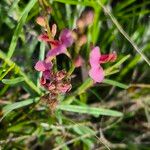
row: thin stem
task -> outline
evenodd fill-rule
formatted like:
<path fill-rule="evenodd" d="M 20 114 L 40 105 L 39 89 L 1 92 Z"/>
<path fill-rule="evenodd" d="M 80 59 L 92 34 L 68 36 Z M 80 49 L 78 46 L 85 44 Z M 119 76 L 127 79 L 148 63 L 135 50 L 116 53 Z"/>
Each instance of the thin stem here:
<path fill-rule="evenodd" d="M 19 74 L 24 77 L 25 82 L 32 88 L 30 89 L 32 89 L 37 93 L 40 95 L 42 94 L 40 90 L 28 77 L 21 69 L 17 64 L 10 59 L 8 58 L 7 57 L 0 49 L 0 58 L 4 60 L 7 64 L 7 65 L 11 66 L 10 67 L 14 65 L 15 72 L 17 69 L 18 74 Z"/>

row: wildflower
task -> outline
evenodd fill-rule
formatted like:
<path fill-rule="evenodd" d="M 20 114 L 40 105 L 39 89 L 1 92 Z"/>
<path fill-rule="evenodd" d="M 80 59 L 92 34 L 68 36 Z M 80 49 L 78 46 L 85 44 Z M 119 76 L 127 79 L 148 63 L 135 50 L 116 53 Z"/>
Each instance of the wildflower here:
<path fill-rule="evenodd" d="M 35 69 L 38 71 L 42 72 L 42 76 L 40 80 L 40 84 L 44 86 L 46 88 L 48 88 L 50 80 L 51 74 L 52 63 L 50 62 L 46 63 L 48 62 L 42 61 L 38 61 L 35 66 Z"/>
<path fill-rule="evenodd" d="M 35 66 L 35 69 L 38 71 L 42 71 L 43 72 L 51 69 L 52 67 L 52 63 L 51 62 L 47 63 L 44 61 L 38 61 Z"/>
<path fill-rule="evenodd" d="M 104 75 L 104 71 L 100 64 L 106 63 L 109 62 L 114 62 L 116 60 L 117 56 L 115 52 L 114 52 L 110 54 L 101 55 L 99 47 L 97 47 L 97 46 L 93 48 L 90 54 L 90 61 L 89 59 L 91 68 L 89 71 L 89 75 L 95 82 L 99 82 L 99 83 L 103 81 L 104 77 L 105 73 Z"/>
<path fill-rule="evenodd" d="M 59 37 L 59 41 L 55 41 L 55 40 L 50 43 L 54 46 L 54 48 L 48 51 L 47 56 L 48 57 L 53 57 L 63 53 L 68 55 L 69 56 L 67 52 L 67 48 L 71 46 L 73 43 L 72 31 L 68 29 L 63 29 L 65 30 L 62 30 Z"/>
<path fill-rule="evenodd" d="M 73 41 L 72 31 L 68 29 L 65 29 L 61 31 L 59 38 L 59 40 L 57 40 L 49 39 L 48 35 L 47 34 L 43 34 L 39 36 L 39 39 L 43 41 L 48 42 L 51 46 L 52 49 L 48 51 L 47 55 L 45 56 L 48 57 L 54 57 L 58 55 L 63 53 L 69 56 L 68 51 L 67 53 L 67 48 L 71 46 L 73 44 L 74 40 Z M 56 33 L 56 26 L 55 25 L 52 29 L 53 31 L 54 36 Z"/>

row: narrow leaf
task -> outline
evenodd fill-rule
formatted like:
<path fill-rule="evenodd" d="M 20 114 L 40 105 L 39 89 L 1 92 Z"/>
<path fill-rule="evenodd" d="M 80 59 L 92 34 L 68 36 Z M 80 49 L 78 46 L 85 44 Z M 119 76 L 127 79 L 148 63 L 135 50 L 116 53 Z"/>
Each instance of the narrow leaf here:
<path fill-rule="evenodd" d="M 8 52 L 8 58 L 12 58 L 11 57 L 13 54 L 17 44 L 17 41 L 19 37 L 19 33 L 20 33 L 25 22 L 28 15 L 28 14 L 34 5 L 37 1 L 38 0 L 30 0 L 30 1 L 26 7 L 25 8 L 21 15 L 19 20 L 18 23 L 18 24 L 15 30 L 14 34 L 12 38 Z"/>
<path fill-rule="evenodd" d="M 30 99 L 18 102 L 15 102 L 15 103 L 4 106 L 2 110 L 3 114 L 3 116 L 0 120 L 0 122 L 1 122 L 3 118 L 7 116 L 8 114 L 14 110 L 15 110 L 19 108 L 23 108 L 21 107 L 27 106 L 33 103 L 35 103 L 39 101 L 39 98 L 33 98 L 35 99 Z"/>
<path fill-rule="evenodd" d="M 104 79 L 103 83 L 109 84 L 115 86 L 125 89 L 127 89 L 129 86 L 119 82 L 112 80 L 108 79 Z"/>
<path fill-rule="evenodd" d="M 66 111 L 74 112 L 79 113 L 84 113 L 94 115 L 103 115 L 108 116 L 121 117 L 123 114 L 120 112 L 108 109 L 98 108 L 91 107 L 85 106 L 69 105 L 61 105 L 63 104 L 59 105 L 58 104 L 57 109 L 58 109 Z"/>
<path fill-rule="evenodd" d="M 18 78 L 10 79 L 4 79 L 1 81 L 5 84 L 11 84 L 9 85 L 13 84 L 16 84 L 21 82 L 25 80 L 24 79 L 23 77 L 16 77 Z"/>

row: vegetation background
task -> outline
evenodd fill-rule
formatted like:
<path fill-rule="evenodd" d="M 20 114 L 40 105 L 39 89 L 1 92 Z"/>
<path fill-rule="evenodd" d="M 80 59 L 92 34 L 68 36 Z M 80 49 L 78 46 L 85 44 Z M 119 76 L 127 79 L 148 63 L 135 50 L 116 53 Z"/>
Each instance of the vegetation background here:
<path fill-rule="evenodd" d="M 41 12 L 41 8 L 37 0 L 1 0 L 0 3 L 0 118 L 0 149 L 9 150 L 33 149 L 56 150 L 60 149 L 67 150 L 96 150 L 109 149 L 146 150 L 150 149 L 150 94 L 150 62 L 148 58 L 150 58 L 150 1 L 144 0 L 50 0 L 46 2 L 54 9 L 50 17 L 51 22 L 56 23 L 59 31 L 64 28 L 75 28 L 75 23 L 83 11 L 90 9 L 94 10 L 95 15 L 93 24 L 86 30 L 88 39 L 87 44 L 81 48 L 81 54 L 86 61 L 90 51 L 89 46 L 91 42 L 101 47 L 102 53 L 108 53 L 115 50 L 119 56 L 115 66 L 119 67 L 119 72 L 107 77 L 103 83 L 89 88 L 90 80 L 88 79 L 83 82 L 82 77 L 81 68 L 75 70 L 74 74 L 76 75 L 72 80 L 73 87 L 70 93 L 64 95 L 60 95 L 60 102 L 55 112 L 52 115 L 48 106 L 39 100 L 42 91 L 38 83 L 39 74 L 34 70 L 34 66 L 38 59 L 43 59 L 45 50 L 47 50 L 45 43 L 38 41 L 37 37 L 41 32 L 41 28 L 34 22 Z M 69 65 L 68 58 L 61 56 L 58 60 L 58 66 L 68 69 Z M 105 69 L 110 68 L 112 64 L 106 64 Z"/>

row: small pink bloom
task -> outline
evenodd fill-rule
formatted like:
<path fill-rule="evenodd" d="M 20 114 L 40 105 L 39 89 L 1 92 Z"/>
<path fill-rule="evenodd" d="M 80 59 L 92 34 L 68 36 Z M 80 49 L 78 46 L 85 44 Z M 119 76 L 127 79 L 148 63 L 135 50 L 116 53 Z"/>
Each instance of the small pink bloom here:
<path fill-rule="evenodd" d="M 72 31 L 68 29 L 63 29 L 65 30 L 62 30 L 59 37 L 59 41 L 53 40 L 54 41 L 49 41 L 51 45 L 52 44 L 53 44 L 53 48 L 50 50 L 49 51 L 47 54 L 47 57 L 54 57 L 58 55 L 63 54 L 63 53 L 69 56 L 68 51 L 67 53 L 67 48 L 71 46 L 73 44 L 73 40 Z"/>
<path fill-rule="evenodd" d="M 47 63 L 44 61 L 38 61 L 35 66 L 35 69 L 38 71 L 42 71 L 43 72 L 47 70 L 50 70 L 52 67 L 52 63 Z"/>
<path fill-rule="evenodd" d="M 72 45 L 74 41 L 73 38 L 72 31 L 68 29 L 65 29 L 61 31 L 59 38 L 59 40 L 55 40 L 49 39 L 48 35 L 46 34 L 42 34 L 38 37 L 40 41 L 41 40 L 47 42 L 51 45 L 51 49 L 48 51 L 47 56 L 48 57 L 54 57 L 56 56 L 64 53 L 64 55 L 65 53 L 68 57 L 69 55 L 67 51 L 67 48 L 71 46 Z M 56 27 L 54 24 L 52 27 L 52 33 L 54 37 L 56 33 Z"/>
<path fill-rule="evenodd" d="M 101 68 L 100 64 L 110 62 L 112 62 L 116 60 L 117 56 L 115 52 L 110 54 L 101 55 L 99 47 L 97 47 L 97 46 L 93 48 L 90 54 L 90 61 L 89 59 L 91 68 L 89 71 L 89 75 L 95 82 L 99 82 L 99 83 L 103 81 L 104 77 L 104 71 L 102 67 Z"/>
<path fill-rule="evenodd" d="M 40 79 L 40 84 L 46 88 L 48 88 L 51 77 L 51 73 L 52 63 L 51 62 L 47 63 L 44 61 L 38 61 L 35 66 L 35 68 L 37 71 L 41 71 L 42 73 L 42 77 Z"/>

